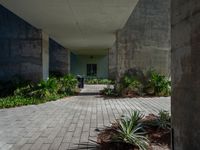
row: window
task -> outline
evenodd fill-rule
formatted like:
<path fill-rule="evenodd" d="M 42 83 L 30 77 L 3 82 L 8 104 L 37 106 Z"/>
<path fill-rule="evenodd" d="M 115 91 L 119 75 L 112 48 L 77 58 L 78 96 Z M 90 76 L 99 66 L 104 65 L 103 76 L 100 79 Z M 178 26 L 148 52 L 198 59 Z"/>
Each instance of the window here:
<path fill-rule="evenodd" d="M 87 76 L 97 76 L 97 64 L 87 64 Z"/>

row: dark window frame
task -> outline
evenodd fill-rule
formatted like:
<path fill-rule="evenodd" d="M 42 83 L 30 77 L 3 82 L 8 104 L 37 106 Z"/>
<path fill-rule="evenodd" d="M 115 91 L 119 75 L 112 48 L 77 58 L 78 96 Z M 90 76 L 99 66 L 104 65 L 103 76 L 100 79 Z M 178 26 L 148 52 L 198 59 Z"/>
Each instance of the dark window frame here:
<path fill-rule="evenodd" d="M 86 66 L 87 76 L 97 76 L 97 64 L 87 64 Z"/>

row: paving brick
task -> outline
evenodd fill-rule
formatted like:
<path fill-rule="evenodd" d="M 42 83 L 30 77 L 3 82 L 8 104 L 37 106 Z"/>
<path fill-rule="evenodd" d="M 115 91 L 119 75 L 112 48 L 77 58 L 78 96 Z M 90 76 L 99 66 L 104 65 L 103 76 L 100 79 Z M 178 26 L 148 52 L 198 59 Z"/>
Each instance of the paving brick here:
<path fill-rule="evenodd" d="M 6 109 L 0 110 L 0 149 L 8 147 L 11 150 L 21 150 L 23 147 L 29 149 L 37 150 L 38 149 L 43 150 L 56 149 L 54 150 L 77 149 L 81 149 L 81 147 L 87 149 L 88 146 L 94 147 L 94 143 L 90 144 L 90 140 L 96 141 L 97 135 L 99 133 L 94 130 L 97 128 L 104 128 L 105 125 L 109 126 L 108 125 L 123 114 L 133 110 L 140 110 L 146 113 L 157 113 L 160 109 L 170 110 L 170 98 L 167 97 L 163 98 L 151 98 L 115 99 L 109 99 L 105 100 L 94 95 L 81 96 L 76 96 L 64 99 L 61 101 L 55 101 L 44 104 L 33 106 L 27 106 L 16 108 Z M 89 85 L 91 86 L 86 85 L 82 91 L 83 95 L 85 93 L 97 92 L 105 86 L 101 85 Z"/>

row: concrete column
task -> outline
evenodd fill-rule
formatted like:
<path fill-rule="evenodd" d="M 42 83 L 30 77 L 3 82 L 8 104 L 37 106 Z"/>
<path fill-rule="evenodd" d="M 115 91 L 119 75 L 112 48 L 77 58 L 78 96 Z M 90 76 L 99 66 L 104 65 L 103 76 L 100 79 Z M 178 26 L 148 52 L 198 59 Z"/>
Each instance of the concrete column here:
<path fill-rule="evenodd" d="M 120 76 L 127 70 L 131 68 L 136 68 L 134 67 L 140 68 L 144 70 L 148 69 L 152 67 L 161 73 L 170 76 L 170 52 L 171 48 L 170 41 L 170 0 L 140 0 L 136 6 L 123 29 L 119 30 L 116 35 L 116 44 L 112 50 L 115 49 L 116 57 L 112 57 L 113 55 L 109 58 L 117 59 L 116 67 L 117 67 L 118 76 Z"/>
<path fill-rule="evenodd" d="M 117 61 L 116 55 L 117 57 L 116 48 L 116 42 L 115 42 L 112 47 L 113 48 L 109 49 L 108 54 L 108 64 L 109 62 L 108 69 L 108 75 L 110 79 L 116 79 L 117 75 L 117 63 L 116 65 Z"/>
<path fill-rule="evenodd" d="M 6 81 L 11 80 L 15 76 L 21 77 L 22 79 L 34 81 L 36 82 L 48 78 L 48 54 L 49 56 L 48 49 L 48 36 L 42 33 L 42 31 L 34 27 L 11 12 L 5 8 L 0 4 L 0 80 Z"/>
<path fill-rule="evenodd" d="M 43 31 L 42 36 L 42 70 L 43 80 L 47 80 L 49 76 L 49 36 L 45 33 Z"/>
<path fill-rule="evenodd" d="M 172 96 L 172 115 L 173 137 L 173 144 L 174 150 L 200 150 L 200 87 L 200 0 L 171 0 L 172 10 L 172 47 L 172 85 L 173 89 Z"/>
<path fill-rule="evenodd" d="M 52 39 L 50 39 L 49 44 L 50 61 L 50 64 L 49 69 L 51 74 L 58 75 L 64 75 L 70 72 L 70 51 Z"/>

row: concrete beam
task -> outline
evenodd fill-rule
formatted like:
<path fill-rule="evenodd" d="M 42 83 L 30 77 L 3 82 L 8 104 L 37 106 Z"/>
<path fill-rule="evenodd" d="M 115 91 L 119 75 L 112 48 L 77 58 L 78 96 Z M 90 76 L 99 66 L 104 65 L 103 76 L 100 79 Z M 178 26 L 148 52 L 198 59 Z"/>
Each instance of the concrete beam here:
<path fill-rule="evenodd" d="M 96 54 L 103 55 L 107 54 L 107 49 L 111 47 L 115 39 L 115 31 L 123 27 L 131 13 L 138 1 L 139 0 L 73 0 L 62 0 L 58 1 L 40 0 L 0 0 L 0 4 L 1 4 L 22 18 L 38 28 L 42 29 L 62 45 L 73 50 L 75 54 L 84 55 L 89 53 L 92 55 Z"/>

